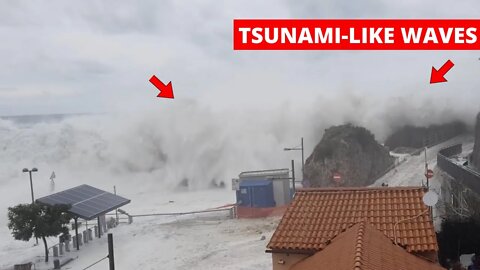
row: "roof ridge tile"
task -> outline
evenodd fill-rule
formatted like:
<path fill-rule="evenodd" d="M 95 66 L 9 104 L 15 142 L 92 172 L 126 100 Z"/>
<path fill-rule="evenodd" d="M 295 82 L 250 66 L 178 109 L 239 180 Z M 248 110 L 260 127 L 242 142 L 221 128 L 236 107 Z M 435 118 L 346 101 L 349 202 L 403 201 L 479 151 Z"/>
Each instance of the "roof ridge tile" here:
<path fill-rule="evenodd" d="M 327 269 L 350 270 L 400 269 L 413 269 L 446 270 L 437 264 L 411 254 L 401 247 L 394 244 L 392 240 L 365 219 L 362 219 L 334 238 L 324 249 L 317 252 L 313 255 L 302 260 L 294 264 L 290 269 L 293 270 L 308 270 Z M 342 260 L 337 259 L 341 256 Z"/>

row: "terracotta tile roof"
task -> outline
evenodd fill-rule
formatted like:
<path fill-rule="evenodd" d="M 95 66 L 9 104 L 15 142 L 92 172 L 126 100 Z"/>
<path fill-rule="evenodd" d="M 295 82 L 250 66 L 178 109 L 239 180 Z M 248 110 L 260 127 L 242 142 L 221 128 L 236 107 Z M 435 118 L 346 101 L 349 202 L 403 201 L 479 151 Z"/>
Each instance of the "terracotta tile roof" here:
<path fill-rule="evenodd" d="M 407 270 L 415 269 L 430 270 L 437 270 L 444 269 L 439 265 L 428 261 L 409 253 L 401 247 L 396 245 L 381 232 L 366 222 L 361 222 L 348 229 L 333 239 L 324 249 L 292 266 L 289 270 L 319 270 L 323 269 L 328 270 L 332 269 L 341 270 L 380 270 L 384 269 Z"/>
<path fill-rule="evenodd" d="M 308 189 L 298 190 L 293 201 L 287 210 L 273 235 L 267 247 L 271 252 L 301 252 L 314 253 L 324 248 L 328 241 L 350 226 L 365 219 L 377 229 L 381 231 L 393 240 L 396 234 L 397 242 L 403 246 L 410 252 L 423 252 L 438 251 L 436 237 L 431 217 L 427 207 L 422 200 L 425 190 L 420 187 L 390 187 L 364 188 L 338 188 Z"/>

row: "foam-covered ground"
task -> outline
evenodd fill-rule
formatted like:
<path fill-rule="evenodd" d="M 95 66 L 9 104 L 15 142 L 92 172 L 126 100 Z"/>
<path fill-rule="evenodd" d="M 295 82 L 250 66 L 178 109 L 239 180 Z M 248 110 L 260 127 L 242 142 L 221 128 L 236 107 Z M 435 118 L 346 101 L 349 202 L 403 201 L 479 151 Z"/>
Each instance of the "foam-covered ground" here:
<path fill-rule="evenodd" d="M 279 219 L 275 218 L 257 219 L 229 219 L 229 212 L 215 212 L 215 213 L 160 217 L 137 217 L 132 224 L 123 224 L 109 231 L 114 235 L 116 269 L 252 269 L 271 269 L 271 256 L 265 253 L 265 247 L 273 232 Z M 133 196 L 131 204 L 122 208 L 131 214 L 138 214 L 174 212 L 179 212 L 212 208 L 234 200 L 233 192 L 225 189 L 214 189 L 209 190 L 168 193 L 144 193 Z M 27 243 L 6 241 L 12 243 L 2 248 L 0 269 L 8 268 L 15 263 L 30 261 L 34 261 L 38 269 L 47 269 L 52 266 L 42 263 L 43 245 L 33 246 L 34 240 Z M 68 253 L 61 259 L 74 258 L 72 262 L 66 265 L 63 269 L 82 269 L 107 255 L 106 236 L 84 245 L 79 252 L 75 251 Z M 89 269 L 105 269 L 109 262 L 105 260 Z M 56 240 L 52 238 L 48 240 L 52 245 Z M 143 208 L 146 203 L 151 208 Z M 191 202 L 198 202 L 194 207 Z"/>

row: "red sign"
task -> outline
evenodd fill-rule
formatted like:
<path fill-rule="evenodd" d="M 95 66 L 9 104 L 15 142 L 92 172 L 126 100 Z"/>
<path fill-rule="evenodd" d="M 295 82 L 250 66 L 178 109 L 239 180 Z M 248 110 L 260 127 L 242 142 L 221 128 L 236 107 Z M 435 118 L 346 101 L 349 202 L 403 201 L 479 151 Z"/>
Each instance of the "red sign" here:
<path fill-rule="evenodd" d="M 340 182 L 342 177 L 341 178 L 341 174 L 339 173 L 334 173 L 333 176 L 333 180 L 336 182 Z"/>
<path fill-rule="evenodd" d="M 428 179 L 433 177 L 434 175 L 433 171 L 430 169 L 428 169 L 425 175 Z"/>
<path fill-rule="evenodd" d="M 480 50 L 480 19 L 234 19 L 233 24 L 233 44 L 234 50 Z"/>

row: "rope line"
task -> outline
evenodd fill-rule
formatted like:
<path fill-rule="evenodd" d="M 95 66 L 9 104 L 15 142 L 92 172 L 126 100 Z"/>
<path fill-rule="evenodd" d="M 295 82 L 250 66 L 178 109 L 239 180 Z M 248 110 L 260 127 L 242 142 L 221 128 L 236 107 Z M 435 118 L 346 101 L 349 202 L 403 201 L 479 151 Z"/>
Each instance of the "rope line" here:
<path fill-rule="evenodd" d="M 198 211 L 182 212 L 163 213 L 142 214 L 132 215 L 129 216 L 133 217 L 138 217 L 157 216 L 175 216 L 184 215 L 201 213 L 218 212 L 223 211 L 227 211 L 231 210 L 231 208 L 227 208 L 225 209 L 215 209 Z"/>
<path fill-rule="evenodd" d="M 81 269 L 84 270 L 88 269 L 90 268 L 104 260 L 108 258 L 109 257 L 108 255 L 104 257 L 90 265 L 85 268 Z"/>

